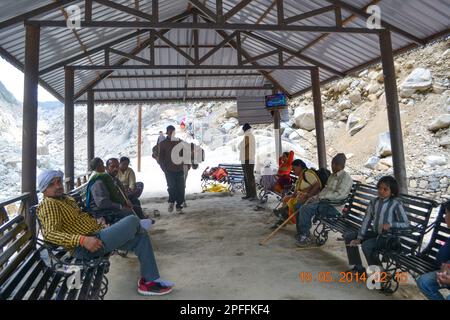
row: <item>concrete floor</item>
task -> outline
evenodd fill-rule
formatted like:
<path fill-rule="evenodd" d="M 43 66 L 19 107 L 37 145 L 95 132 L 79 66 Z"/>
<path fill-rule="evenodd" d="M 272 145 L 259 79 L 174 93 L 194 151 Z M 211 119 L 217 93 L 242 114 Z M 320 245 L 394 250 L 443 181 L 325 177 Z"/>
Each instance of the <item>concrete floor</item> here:
<path fill-rule="evenodd" d="M 256 203 L 242 200 L 238 194 L 232 197 L 210 195 L 202 199 L 190 200 L 183 216 L 167 212 L 167 204 L 160 199 L 146 200 L 144 207 L 147 213 L 157 209 L 162 213 L 150 233 L 157 261 L 162 278 L 176 282 L 176 286 L 171 294 L 160 297 L 144 297 L 137 294 L 136 285 L 139 275 L 139 261 L 131 252 L 128 257 L 112 256 L 111 261 L 111 269 L 108 275 L 109 289 L 106 299 L 156 300 L 161 299 L 325 299 L 359 299 L 363 300 L 384 299 L 423 299 L 413 282 L 402 284 L 399 290 L 393 295 L 385 295 L 376 290 L 368 290 L 364 283 L 323 283 L 316 280 L 309 283 L 300 282 L 299 272 L 311 272 L 314 280 L 321 271 L 331 272 L 336 280 L 340 272 L 348 269 L 343 243 L 336 240 L 337 235 L 333 234 L 326 244 L 320 248 L 298 249 L 294 244 L 295 227 L 291 225 L 282 230 L 264 246 L 259 246 L 259 241 L 269 234 L 274 219 L 269 210 L 263 211 L 253 211 Z M 270 209 L 274 207 L 272 198 L 269 204 Z"/>

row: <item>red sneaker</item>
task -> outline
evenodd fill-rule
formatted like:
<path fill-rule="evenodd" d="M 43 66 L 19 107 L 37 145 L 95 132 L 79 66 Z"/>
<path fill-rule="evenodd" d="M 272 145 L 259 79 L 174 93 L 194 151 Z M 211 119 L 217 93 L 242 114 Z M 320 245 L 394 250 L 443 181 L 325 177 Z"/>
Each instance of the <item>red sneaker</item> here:
<path fill-rule="evenodd" d="M 164 295 L 169 293 L 172 291 L 172 287 L 168 286 L 164 286 L 159 283 L 155 282 L 145 282 L 143 278 L 141 278 L 138 283 L 138 293 L 142 295 L 151 296 L 155 296 Z"/>

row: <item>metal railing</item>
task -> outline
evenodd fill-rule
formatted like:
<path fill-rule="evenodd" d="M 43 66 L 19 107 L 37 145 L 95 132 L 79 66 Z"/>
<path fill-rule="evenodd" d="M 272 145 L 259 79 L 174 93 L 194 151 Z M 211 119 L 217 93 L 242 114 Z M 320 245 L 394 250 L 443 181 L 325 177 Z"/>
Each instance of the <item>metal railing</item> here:
<path fill-rule="evenodd" d="M 87 183 L 92 172 L 91 171 L 75 177 L 74 179 L 73 188 L 71 187 L 71 183 L 70 178 L 66 178 L 64 181 L 65 185 L 65 189 L 66 193 L 70 192 L 71 191 L 75 188 L 78 188 Z"/>
<path fill-rule="evenodd" d="M 10 218 L 20 215 L 24 217 L 27 224 L 31 230 L 36 230 L 35 226 L 36 224 L 35 220 L 30 216 L 29 211 L 30 208 L 37 203 L 37 199 L 36 194 L 28 193 L 24 193 L 19 196 L 13 197 L 0 201 L 0 225 L 4 224 L 10 220 Z M 14 213 L 8 212 L 6 207 L 12 204 L 16 204 L 20 202 L 18 209 Z"/>

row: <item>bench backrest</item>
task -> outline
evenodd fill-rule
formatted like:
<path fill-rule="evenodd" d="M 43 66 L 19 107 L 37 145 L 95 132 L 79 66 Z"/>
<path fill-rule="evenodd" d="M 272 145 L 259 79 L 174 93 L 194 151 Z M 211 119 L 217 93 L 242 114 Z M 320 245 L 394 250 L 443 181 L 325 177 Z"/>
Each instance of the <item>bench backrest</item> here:
<path fill-rule="evenodd" d="M 434 223 L 433 230 L 431 237 L 427 245 L 424 250 L 419 255 L 425 260 L 429 262 L 434 264 L 436 260 L 436 256 L 439 250 L 448 238 L 450 238 L 450 229 L 447 225 L 445 221 L 445 209 L 442 204 Z"/>
<path fill-rule="evenodd" d="M 241 164 L 219 164 L 218 166 L 225 169 L 230 177 L 243 177 L 244 175 L 243 169 Z"/>
<path fill-rule="evenodd" d="M 0 227 L 0 288 L 6 282 L 10 275 L 22 265 L 25 259 L 35 247 L 35 242 L 32 233 L 27 226 L 23 216 L 17 216 Z"/>
<path fill-rule="evenodd" d="M 411 233 L 401 236 L 401 241 L 404 252 L 413 252 L 420 247 L 428 225 L 432 210 L 437 204 L 435 201 L 428 199 L 407 195 L 401 194 L 400 197 L 413 230 Z M 378 196 L 377 187 L 373 186 L 357 183 L 352 186 L 351 196 L 350 194 L 349 200 L 344 209 L 345 218 L 359 228 L 362 224 L 366 211 L 370 201 Z"/>

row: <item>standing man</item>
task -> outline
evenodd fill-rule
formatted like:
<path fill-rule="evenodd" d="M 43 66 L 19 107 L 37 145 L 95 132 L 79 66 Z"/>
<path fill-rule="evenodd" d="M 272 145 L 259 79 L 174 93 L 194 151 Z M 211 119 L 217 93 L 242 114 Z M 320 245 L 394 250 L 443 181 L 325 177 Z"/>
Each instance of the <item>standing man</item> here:
<path fill-rule="evenodd" d="M 243 139 L 239 145 L 240 154 L 240 158 L 242 166 L 244 173 L 244 179 L 246 194 L 242 199 L 244 199 L 252 201 L 256 200 L 256 186 L 254 174 L 255 158 L 255 149 L 256 145 L 255 142 L 255 138 L 251 131 L 251 127 L 247 122 L 243 126 L 244 135 Z"/>
<path fill-rule="evenodd" d="M 163 133 L 163 131 L 159 131 L 159 135 L 157 140 L 157 144 L 158 144 L 166 139 L 166 138 Z"/>
<path fill-rule="evenodd" d="M 176 202 L 176 213 L 182 214 L 183 203 L 185 202 L 185 184 L 184 165 L 182 160 L 183 156 L 181 148 L 179 154 L 174 150 L 175 146 L 179 144 L 181 140 L 175 137 L 175 126 L 169 125 L 166 130 L 167 138 L 158 144 L 159 150 L 159 154 L 157 158 L 158 163 L 165 174 L 168 188 L 169 198 L 169 206 L 168 211 L 172 212 Z"/>

